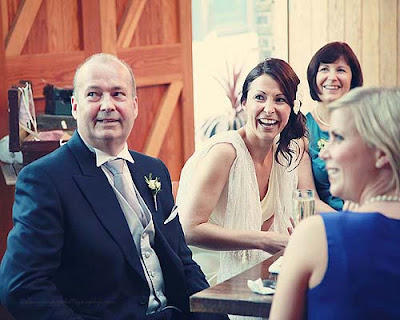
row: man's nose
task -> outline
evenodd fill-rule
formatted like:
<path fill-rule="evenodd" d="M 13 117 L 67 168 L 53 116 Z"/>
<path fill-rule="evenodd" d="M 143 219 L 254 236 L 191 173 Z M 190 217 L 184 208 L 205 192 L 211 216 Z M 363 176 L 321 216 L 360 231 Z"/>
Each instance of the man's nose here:
<path fill-rule="evenodd" d="M 115 106 L 112 100 L 110 95 L 108 94 L 104 94 L 102 98 L 101 103 L 100 110 L 104 111 L 109 112 L 113 110 L 115 110 Z"/>

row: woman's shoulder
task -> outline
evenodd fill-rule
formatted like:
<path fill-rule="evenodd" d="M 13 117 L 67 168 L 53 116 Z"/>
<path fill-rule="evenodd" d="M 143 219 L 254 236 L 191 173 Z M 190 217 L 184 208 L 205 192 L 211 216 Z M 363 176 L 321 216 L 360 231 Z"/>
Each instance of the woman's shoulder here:
<path fill-rule="evenodd" d="M 239 145 L 243 145 L 244 144 L 243 140 L 237 130 L 230 130 L 228 131 L 222 132 L 215 135 L 206 141 L 206 144 L 214 144 L 226 142 L 232 144 L 235 148 Z"/>
<path fill-rule="evenodd" d="M 240 153 L 246 150 L 246 146 L 243 140 L 238 132 L 234 130 L 223 132 L 217 134 L 203 142 L 199 148 L 199 150 L 195 152 L 205 155 L 211 152 L 219 154 L 222 156 L 231 158 L 231 157 L 235 158 L 239 152 Z"/>
<path fill-rule="evenodd" d="M 314 133 L 317 132 L 321 131 L 319 126 L 314 116 L 312 111 L 311 111 L 307 113 L 305 117 L 306 119 L 306 126 L 309 132 L 309 136 L 310 135 L 316 134 Z"/>
<path fill-rule="evenodd" d="M 225 141 L 221 141 L 223 142 L 216 143 L 211 146 L 210 146 L 209 150 L 207 154 L 208 157 L 216 157 L 219 161 L 223 162 L 227 161 L 232 162 L 234 161 L 237 155 L 236 149 L 233 144 Z"/>

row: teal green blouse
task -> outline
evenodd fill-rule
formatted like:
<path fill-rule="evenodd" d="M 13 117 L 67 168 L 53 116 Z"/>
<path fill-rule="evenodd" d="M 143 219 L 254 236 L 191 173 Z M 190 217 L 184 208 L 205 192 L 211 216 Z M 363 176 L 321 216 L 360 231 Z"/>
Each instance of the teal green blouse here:
<path fill-rule="evenodd" d="M 329 190 L 330 185 L 327 172 L 325 168 L 325 162 L 319 156 L 319 151 L 323 146 L 329 139 L 329 135 L 327 131 L 321 130 L 319 126 L 311 114 L 309 112 L 306 116 L 306 122 L 309 133 L 309 150 L 312 166 L 313 176 L 317 192 L 321 200 L 329 205 L 336 210 L 341 210 L 343 206 L 343 200 L 339 198 L 332 196 Z"/>

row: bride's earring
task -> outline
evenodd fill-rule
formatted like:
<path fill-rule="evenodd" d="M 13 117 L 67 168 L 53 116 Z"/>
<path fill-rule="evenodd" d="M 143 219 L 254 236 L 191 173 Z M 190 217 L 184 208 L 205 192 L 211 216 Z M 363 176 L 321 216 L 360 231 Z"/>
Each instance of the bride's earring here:
<path fill-rule="evenodd" d="M 381 168 L 388 162 L 387 158 L 383 156 L 376 160 L 375 167 L 379 169 L 380 168 Z"/>

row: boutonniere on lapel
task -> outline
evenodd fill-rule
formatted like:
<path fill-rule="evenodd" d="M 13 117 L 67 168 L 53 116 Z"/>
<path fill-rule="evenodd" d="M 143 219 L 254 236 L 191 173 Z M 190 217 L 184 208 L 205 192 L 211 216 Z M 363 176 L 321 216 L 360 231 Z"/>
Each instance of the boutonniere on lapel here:
<path fill-rule="evenodd" d="M 149 173 L 149 177 L 145 176 L 144 177 L 149 189 L 151 190 L 153 197 L 155 208 L 156 212 L 157 210 L 157 195 L 161 190 L 161 182 L 159 181 L 159 177 L 152 178 L 152 173 Z"/>

